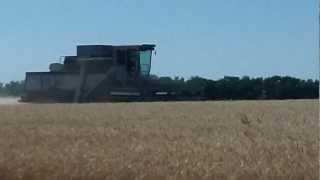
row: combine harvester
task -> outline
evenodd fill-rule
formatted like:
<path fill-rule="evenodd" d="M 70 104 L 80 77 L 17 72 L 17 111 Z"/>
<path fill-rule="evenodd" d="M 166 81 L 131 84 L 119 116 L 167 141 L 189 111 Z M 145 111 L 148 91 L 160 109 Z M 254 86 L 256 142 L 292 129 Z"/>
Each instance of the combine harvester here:
<path fill-rule="evenodd" d="M 25 80 L 25 91 L 20 100 L 24 102 L 72 102 L 76 103 L 89 102 L 128 101 L 146 101 L 175 100 L 175 92 L 169 92 L 161 87 L 157 81 L 150 78 L 150 74 L 152 53 L 156 45 L 137 45 L 123 46 L 101 45 L 82 45 L 77 47 L 77 56 L 64 56 L 64 63 L 54 63 L 49 66 L 50 72 L 27 72 Z"/>

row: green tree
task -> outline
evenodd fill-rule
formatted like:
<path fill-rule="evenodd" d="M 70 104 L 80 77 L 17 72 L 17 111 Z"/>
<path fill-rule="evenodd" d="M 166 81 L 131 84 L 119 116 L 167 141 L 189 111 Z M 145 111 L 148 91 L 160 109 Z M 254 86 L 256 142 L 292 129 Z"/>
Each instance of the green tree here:
<path fill-rule="evenodd" d="M 24 86 L 24 82 L 22 81 L 12 81 L 4 85 L 2 83 L 2 94 L 8 96 L 21 96 L 23 92 Z"/>
<path fill-rule="evenodd" d="M 191 96 L 204 96 L 204 91 L 206 86 L 208 82 L 208 80 L 204 78 L 202 78 L 198 76 L 193 76 L 195 77 L 192 77 L 188 80 L 186 82 L 186 88 L 190 93 L 191 94 L 193 95 Z"/>

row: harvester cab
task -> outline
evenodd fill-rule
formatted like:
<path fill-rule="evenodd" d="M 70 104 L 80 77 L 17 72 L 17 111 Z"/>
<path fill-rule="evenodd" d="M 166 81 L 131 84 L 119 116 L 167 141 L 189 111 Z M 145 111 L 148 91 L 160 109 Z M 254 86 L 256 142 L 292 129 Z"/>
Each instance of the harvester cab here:
<path fill-rule="evenodd" d="M 118 46 L 106 45 L 83 45 L 77 46 L 77 56 L 64 56 L 63 63 L 54 63 L 49 66 L 50 72 L 27 72 L 25 82 L 25 92 L 21 101 L 32 102 L 84 102 L 115 101 L 118 100 L 122 101 L 139 100 L 146 100 L 154 98 L 158 93 L 157 87 L 153 81 L 149 78 L 151 66 L 152 53 L 155 48 L 155 45 L 144 44 L 142 45 Z"/>

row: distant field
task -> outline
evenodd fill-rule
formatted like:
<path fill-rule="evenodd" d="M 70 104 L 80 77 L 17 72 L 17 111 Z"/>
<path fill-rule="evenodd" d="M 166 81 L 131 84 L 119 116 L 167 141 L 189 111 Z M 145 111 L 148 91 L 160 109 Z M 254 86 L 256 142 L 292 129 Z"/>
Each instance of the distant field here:
<path fill-rule="evenodd" d="M 161 180 L 165 179 L 172 180 L 212 180 L 237 179 L 246 180 L 263 179 L 267 180 L 276 179 L 286 179 L 298 180 L 303 179 L 314 180 L 319 179 L 318 132 L 318 115 L 319 105 L 318 101 L 306 100 L 299 101 L 256 101 L 182 102 L 91 104 L 72 105 L 68 104 L 38 105 L 33 104 L 13 105 L 0 105 L 0 180 L 16 180 L 20 179 L 33 180 L 100 180 L 104 179 L 137 180 Z"/>

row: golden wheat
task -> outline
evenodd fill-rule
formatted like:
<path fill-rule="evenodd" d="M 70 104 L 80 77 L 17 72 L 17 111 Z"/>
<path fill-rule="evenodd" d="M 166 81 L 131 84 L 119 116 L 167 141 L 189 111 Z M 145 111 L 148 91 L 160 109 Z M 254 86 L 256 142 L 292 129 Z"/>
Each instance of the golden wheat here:
<path fill-rule="evenodd" d="M 247 180 L 256 179 L 309 179 L 319 179 L 318 132 L 318 114 L 319 102 L 310 100 L 304 101 L 251 101 L 209 102 L 183 102 L 90 104 L 18 105 L 0 105 L 0 180 L 64 180 L 100 180 L 104 179 L 139 180 L 166 179 L 170 180 L 183 179 L 187 180 L 239 179 Z"/>

